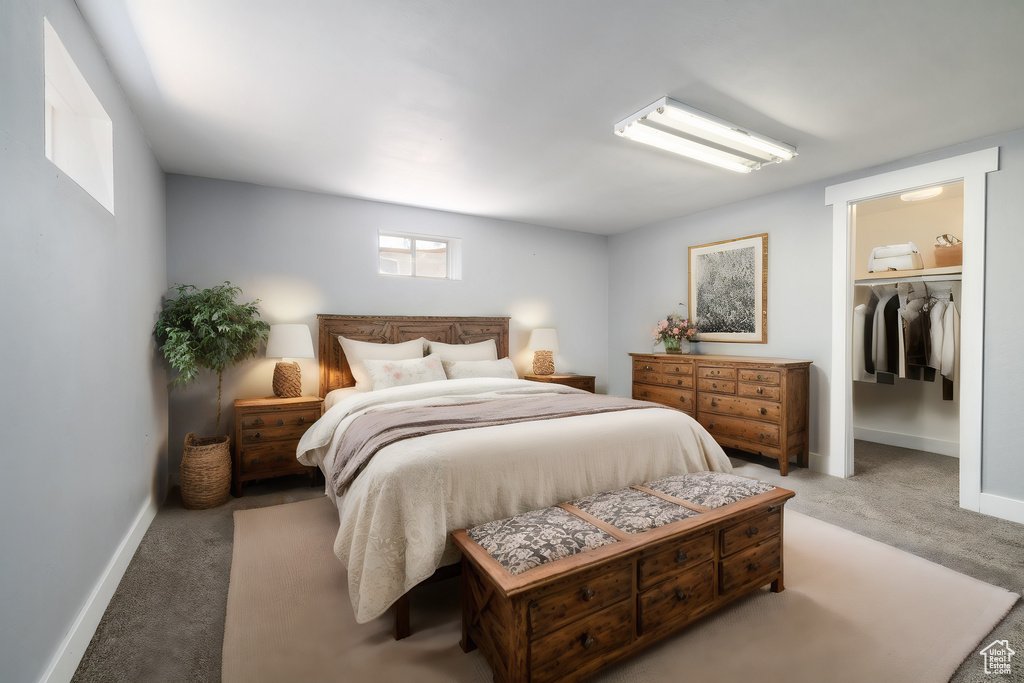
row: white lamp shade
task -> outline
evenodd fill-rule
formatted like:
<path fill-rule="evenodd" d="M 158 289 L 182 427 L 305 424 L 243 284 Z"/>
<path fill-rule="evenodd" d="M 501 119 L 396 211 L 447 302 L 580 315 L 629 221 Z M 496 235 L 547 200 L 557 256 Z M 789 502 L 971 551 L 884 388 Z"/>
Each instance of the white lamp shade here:
<path fill-rule="evenodd" d="M 314 358 L 311 336 L 308 326 L 304 324 L 280 324 L 271 325 L 265 355 L 269 358 Z"/>
<path fill-rule="evenodd" d="M 538 328 L 533 330 L 529 338 L 528 347 L 536 351 L 542 350 L 556 352 L 559 350 L 558 340 L 555 328 Z"/>

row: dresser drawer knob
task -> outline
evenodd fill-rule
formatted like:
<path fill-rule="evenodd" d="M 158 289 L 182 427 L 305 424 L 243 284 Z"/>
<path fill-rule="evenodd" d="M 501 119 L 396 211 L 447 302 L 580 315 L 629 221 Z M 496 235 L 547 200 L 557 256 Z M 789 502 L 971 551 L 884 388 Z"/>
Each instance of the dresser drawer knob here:
<path fill-rule="evenodd" d="M 264 424 L 264 422 L 262 418 L 258 417 L 253 421 L 253 426 L 259 426 L 263 424 Z"/>
<path fill-rule="evenodd" d="M 752 563 L 748 565 L 748 571 L 752 572 L 756 571 L 761 567 L 760 563 Z"/>
<path fill-rule="evenodd" d="M 763 387 L 757 387 L 756 392 L 758 394 L 763 394 L 764 392 L 764 391 Z"/>
<path fill-rule="evenodd" d="M 762 434 L 759 434 L 760 439 L 765 439 L 765 434 L 761 433 Z"/>
<path fill-rule="evenodd" d="M 746 531 L 746 534 L 749 538 L 759 533 L 759 531 L 758 527 L 754 526 L 748 528 Z"/>
<path fill-rule="evenodd" d="M 588 634 L 584 634 L 581 639 L 582 645 L 585 649 L 589 649 L 597 641 L 593 637 Z"/>
<path fill-rule="evenodd" d="M 712 387 L 715 388 L 717 388 L 717 383 L 712 383 Z"/>
<path fill-rule="evenodd" d="M 298 420 L 298 424 L 302 426 L 305 422 L 305 418 L 304 417 L 300 417 Z"/>
<path fill-rule="evenodd" d="M 254 439 L 259 439 L 261 435 L 260 432 L 256 432 L 253 436 Z"/>
<path fill-rule="evenodd" d="M 757 376 L 757 380 L 762 380 L 762 375 L 758 374 Z"/>
<path fill-rule="evenodd" d="M 690 599 L 690 594 L 686 593 L 681 590 L 676 590 L 675 597 L 678 602 L 684 602 Z"/>
<path fill-rule="evenodd" d="M 594 598 L 596 594 L 594 590 L 588 587 L 584 586 L 582 590 L 582 600 L 589 602 Z"/>
<path fill-rule="evenodd" d="M 681 403 L 685 403 L 685 398 L 684 396 L 680 396 L 679 398 L 679 402 Z"/>
<path fill-rule="evenodd" d="M 714 429 L 715 425 L 713 422 L 708 424 L 707 429 L 710 430 Z"/>
<path fill-rule="evenodd" d="M 713 407 L 717 407 L 718 405 L 716 401 L 714 400 L 712 400 L 710 404 Z"/>
<path fill-rule="evenodd" d="M 687 553 L 682 550 L 678 550 L 675 558 L 675 562 L 680 563 L 686 561 L 687 557 Z"/>
<path fill-rule="evenodd" d="M 649 365 L 645 365 L 643 368 L 644 371 L 652 371 L 653 369 L 653 367 Z"/>
<path fill-rule="evenodd" d="M 677 381 L 677 385 L 682 385 L 683 383 L 681 379 L 678 379 Z"/>
<path fill-rule="evenodd" d="M 767 413 L 767 409 L 762 407 L 759 411 L 762 416 L 765 416 Z"/>
<path fill-rule="evenodd" d="M 279 427 L 284 425 L 284 421 L 283 419 L 279 419 L 277 423 Z"/>

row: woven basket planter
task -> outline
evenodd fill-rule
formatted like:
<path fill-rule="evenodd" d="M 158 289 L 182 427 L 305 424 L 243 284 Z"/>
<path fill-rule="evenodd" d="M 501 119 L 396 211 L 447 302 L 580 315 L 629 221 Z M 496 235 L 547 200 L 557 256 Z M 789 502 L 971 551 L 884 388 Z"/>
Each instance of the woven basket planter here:
<path fill-rule="evenodd" d="M 181 492 L 184 505 L 187 509 L 204 509 L 218 506 L 227 501 L 230 495 L 231 473 L 230 438 L 226 435 L 208 438 L 199 438 L 191 431 L 185 438 L 183 455 L 180 468 Z"/>

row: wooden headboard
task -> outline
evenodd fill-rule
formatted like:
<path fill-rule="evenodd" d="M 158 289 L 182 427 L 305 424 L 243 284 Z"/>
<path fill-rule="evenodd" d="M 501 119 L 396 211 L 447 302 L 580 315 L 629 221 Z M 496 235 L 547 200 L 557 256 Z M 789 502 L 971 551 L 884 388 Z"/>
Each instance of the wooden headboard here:
<path fill-rule="evenodd" d="M 507 357 L 509 344 L 509 317 L 358 316 L 318 314 L 318 353 L 320 373 L 319 395 L 324 398 L 327 393 L 335 389 L 354 386 L 355 383 L 337 335 L 360 341 L 379 343 L 399 343 L 423 337 L 428 340 L 452 344 L 471 343 L 494 339 L 499 358 Z"/>

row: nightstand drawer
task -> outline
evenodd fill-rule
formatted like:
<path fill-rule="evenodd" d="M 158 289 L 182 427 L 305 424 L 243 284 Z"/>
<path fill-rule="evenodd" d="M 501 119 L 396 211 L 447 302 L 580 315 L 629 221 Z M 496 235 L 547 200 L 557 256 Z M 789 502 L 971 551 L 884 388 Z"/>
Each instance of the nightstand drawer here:
<path fill-rule="evenodd" d="M 313 422 L 309 421 L 301 424 L 295 423 L 291 424 L 256 427 L 241 430 L 241 444 L 253 444 L 274 441 L 298 441 Z"/>
<path fill-rule="evenodd" d="M 243 474 L 270 473 L 282 470 L 304 470 L 305 468 L 296 458 L 296 448 L 293 442 L 273 442 L 272 443 L 258 444 L 246 447 L 241 455 L 240 467 Z"/>
<path fill-rule="evenodd" d="M 242 428 L 246 429 L 256 427 L 285 426 L 289 425 L 307 427 L 320 418 L 320 410 L 311 409 L 303 411 L 279 411 L 275 412 L 265 411 L 254 413 L 242 414 L 240 419 Z"/>

